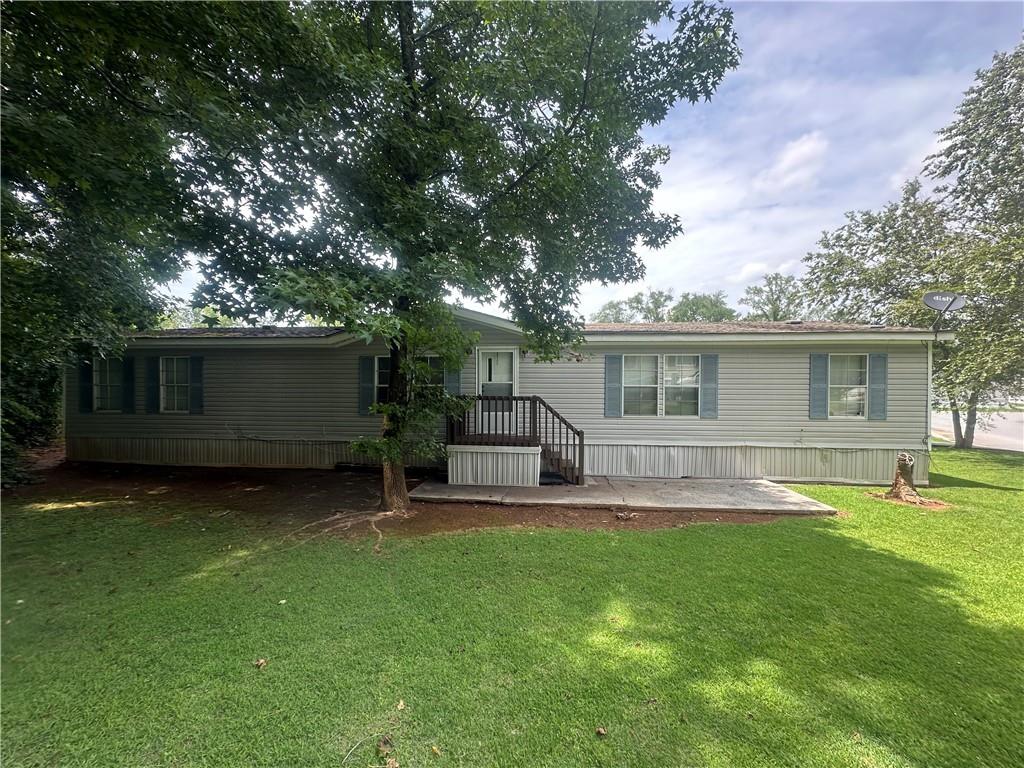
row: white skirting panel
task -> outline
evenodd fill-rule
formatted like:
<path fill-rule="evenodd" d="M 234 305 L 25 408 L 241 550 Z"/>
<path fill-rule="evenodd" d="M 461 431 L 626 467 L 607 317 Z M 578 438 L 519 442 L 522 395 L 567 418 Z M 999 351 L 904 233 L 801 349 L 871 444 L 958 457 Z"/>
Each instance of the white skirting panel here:
<path fill-rule="evenodd" d="M 891 482 L 895 469 L 896 449 L 739 446 L 691 446 L 616 444 L 587 444 L 585 474 L 642 477 L 677 478 L 681 477 L 750 479 L 761 478 L 776 480 L 887 484 Z M 929 454 L 924 449 L 908 451 L 915 457 L 914 478 L 916 483 L 927 486 Z"/>
<path fill-rule="evenodd" d="M 448 483 L 459 485 L 486 485 L 535 486 L 539 485 L 540 469 L 540 448 L 526 446 L 520 447 L 498 446 L 468 446 L 450 445 L 448 449 Z"/>
<path fill-rule="evenodd" d="M 170 437 L 150 438 L 128 437 L 69 437 L 67 441 L 67 455 L 70 460 L 187 466 L 224 466 L 318 468 L 332 468 L 337 464 L 376 464 L 377 462 L 352 451 L 349 442 L 337 441 L 185 438 Z M 435 466 L 437 461 L 413 460 L 408 464 L 419 466 Z"/>

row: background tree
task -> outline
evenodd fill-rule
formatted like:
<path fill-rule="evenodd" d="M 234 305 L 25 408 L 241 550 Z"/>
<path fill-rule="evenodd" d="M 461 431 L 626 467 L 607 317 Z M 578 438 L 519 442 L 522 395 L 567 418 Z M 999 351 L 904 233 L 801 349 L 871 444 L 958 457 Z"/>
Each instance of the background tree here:
<path fill-rule="evenodd" d="M 376 408 L 384 415 L 383 434 L 359 444 L 380 457 L 384 466 L 384 506 L 395 509 L 406 504 L 403 457 L 422 447 L 423 425 L 455 404 L 433 401 L 417 387 L 417 357 L 426 347 L 457 364 L 471 341 L 459 332 L 443 299 L 452 292 L 486 301 L 497 298 L 526 333 L 527 344 L 544 358 L 580 341 L 577 296 L 584 282 L 634 280 L 644 274 L 636 245 L 659 248 L 680 232 L 677 218 L 654 213 L 651 200 L 668 150 L 643 143 L 641 129 L 662 120 L 676 102 L 707 100 L 738 55 L 729 9 L 699 2 L 675 8 L 667 4 L 486 4 L 398 2 L 300 7 L 329 39 L 341 83 L 307 103 L 301 124 L 271 125 L 258 141 L 236 141 L 229 147 L 194 148 L 181 159 L 182 172 L 202 204 L 203 284 L 198 299 L 233 317 L 310 314 L 364 335 L 377 334 L 387 341 L 391 357 L 389 402 Z M 668 35 L 653 37 L 648 31 L 662 20 L 671 23 Z M 290 88 L 287 72 L 278 87 Z"/>
<path fill-rule="evenodd" d="M 675 322 L 717 322 L 730 321 L 738 319 L 738 313 L 732 308 L 728 306 L 727 297 L 724 291 L 720 291 L 713 293 L 681 293 L 677 302 L 668 313 L 668 320 Z"/>
<path fill-rule="evenodd" d="M 822 235 L 818 251 L 807 255 L 808 279 L 827 306 L 839 316 L 894 325 L 931 326 L 936 314 L 921 303 L 922 294 L 931 290 L 950 290 L 967 295 L 966 308 L 947 315 L 942 327 L 956 332 L 955 342 L 937 345 L 935 359 L 935 388 L 947 398 L 954 413 L 957 446 L 972 447 L 978 404 L 1001 395 L 1024 394 L 1024 321 L 1019 307 L 1024 306 L 1024 240 L 1013 244 L 988 240 L 955 228 L 950 220 L 950 211 L 937 200 L 925 198 L 917 181 L 906 184 L 901 200 L 878 211 L 848 212 L 846 225 Z M 966 411 L 966 423 L 961 426 L 960 411 Z"/>
<path fill-rule="evenodd" d="M 593 322 L 623 323 L 692 322 L 717 322 L 737 319 L 737 312 L 728 306 L 725 292 L 707 293 L 682 293 L 677 300 L 672 290 L 665 291 L 650 289 L 645 292 L 639 292 L 623 300 L 607 302 L 590 317 Z"/>
<path fill-rule="evenodd" d="M 778 273 L 771 273 L 765 276 L 761 284 L 748 286 L 739 304 L 749 307 L 751 311 L 746 315 L 746 320 L 783 321 L 793 319 L 805 319 L 809 315 L 805 290 L 801 282 L 795 277 Z"/>
<path fill-rule="evenodd" d="M 665 291 L 649 289 L 645 292 L 641 291 L 623 300 L 609 301 L 590 317 L 592 321 L 610 323 L 665 322 L 675 297 L 672 290 Z"/>

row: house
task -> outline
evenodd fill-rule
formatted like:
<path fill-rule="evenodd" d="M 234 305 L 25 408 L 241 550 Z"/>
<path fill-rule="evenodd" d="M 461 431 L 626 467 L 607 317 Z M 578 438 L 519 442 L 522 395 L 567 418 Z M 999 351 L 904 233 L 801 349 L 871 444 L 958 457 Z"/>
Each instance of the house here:
<path fill-rule="evenodd" d="M 907 451 L 915 457 L 915 481 L 928 483 L 931 345 L 939 336 L 925 329 L 805 322 L 598 324 L 586 326 L 583 354 L 540 363 L 521 349 L 522 335 L 513 322 L 458 308 L 459 321 L 480 334 L 478 346 L 459 371 L 437 370 L 438 384 L 474 398 L 466 418 L 446 426 L 451 482 L 536 484 L 540 471 L 554 471 L 577 483 L 587 474 L 647 477 L 767 478 L 794 481 L 885 483 L 891 479 L 896 452 Z M 364 461 L 349 447 L 352 439 L 377 434 L 381 418 L 370 411 L 373 400 L 386 395 L 388 357 L 383 343 L 367 343 L 336 328 L 263 328 L 170 329 L 139 333 L 130 340 L 123 360 L 99 359 L 68 371 L 66 383 L 66 432 L 68 456 L 74 460 L 179 465 L 295 467 L 325 467 Z"/>

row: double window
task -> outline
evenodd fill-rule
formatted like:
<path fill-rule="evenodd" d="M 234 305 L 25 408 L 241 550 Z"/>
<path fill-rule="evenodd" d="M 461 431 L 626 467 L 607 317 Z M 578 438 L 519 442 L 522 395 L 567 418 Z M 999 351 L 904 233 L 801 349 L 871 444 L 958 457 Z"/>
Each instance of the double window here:
<path fill-rule="evenodd" d="M 123 365 L 121 360 L 97 357 L 93 363 L 93 410 L 97 412 L 121 412 L 123 406 L 122 395 Z"/>
<path fill-rule="evenodd" d="M 391 366 L 390 356 L 377 356 L 375 360 L 375 403 L 387 403 Z M 444 372 L 443 361 L 437 356 L 430 355 L 416 358 L 418 362 L 427 364 L 429 368 L 429 385 L 444 386 Z"/>
<path fill-rule="evenodd" d="M 665 354 L 655 355 L 624 355 L 622 381 L 622 412 L 624 416 L 695 416 L 699 415 L 700 355 Z"/>
<path fill-rule="evenodd" d="M 189 413 L 189 357 L 160 357 L 160 412 L 165 413 Z"/>
<path fill-rule="evenodd" d="M 834 354 L 829 356 L 828 417 L 865 417 L 866 411 L 868 371 L 868 356 L 864 354 Z"/>

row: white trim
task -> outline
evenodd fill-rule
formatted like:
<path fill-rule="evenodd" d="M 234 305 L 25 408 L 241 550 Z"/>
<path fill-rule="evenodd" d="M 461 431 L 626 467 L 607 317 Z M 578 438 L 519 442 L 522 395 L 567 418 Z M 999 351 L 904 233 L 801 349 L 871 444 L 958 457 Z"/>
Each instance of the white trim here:
<path fill-rule="evenodd" d="M 123 371 L 121 372 L 121 377 L 114 385 L 109 382 L 110 364 L 116 358 L 107 358 L 96 355 L 92 361 L 92 384 L 93 388 L 92 401 L 92 412 L 102 414 L 123 413 Z M 121 394 L 122 403 L 117 407 L 99 408 L 100 386 L 105 386 L 108 390 L 115 385 Z M 106 385 L 101 385 L 99 381 L 101 365 L 105 366 L 105 370 L 108 376 L 108 381 Z M 118 360 L 123 365 L 123 360 Z"/>
<path fill-rule="evenodd" d="M 837 353 L 828 353 L 828 361 L 826 381 L 827 383 L 826 420 L 867 420 L 869 411 L 870 385 L 870 354 L 857 352 L 841 352 Z M 832 415 L 831 410 L 831 390 L 834 386 L 854 389 L 855 385 L 831 385 L 831 361 L 833 356 L 855 357 L 863 357 L 865 362 L 864 407 L 864 412 L 860 415 Z"/>
<path fill-rule="evenodd" d="M 838 444 L 808 443 L 804 442 L 790 443 L 751 441 L 740 441 L 718 442 L 688 438 L 684 441 L 647 440 L 639 441 L 632 441 L 620 439 L 593 439 L 588 437 L 585 445 L 648 447 L 712 447 L 733 448 L 740 447 L 763 448 L 784 448 L 841 450 L 861 450 L 871 448 L 891 450 L 903 450 L 926 451 L 922 438 L 915 446 L 912 440 L 899 443 L 859 442 Z"/>
<path fill-rule="evenodd" d="M 538 446 L 498 446 L 476 445 L 447 445 L 446 450 L 449 455 L 456 453 L 471 453 L 475 454 L 488 453 L 534 454 L 539 454 L 542 449 Z"/>
<path fill-rule="evenodd" d="M 804 332 L 755 333 L 726 333 L 682 334 L 627 332 L 613 333 L 603 332 L 583 333 L 587 343 L 643 345 L 652 343 L 695 344 L 719 345 L 723 343 L 780 345 L 791 344 L 854 343 L 881 343 L 926 341 L 934 338 L 932 333 L 904 332 L 871 333 L 867 332 Z M 954 336 L 951 332 L 939 332 L 939 340 L 952 340 Z"/>
<path fill-rule="evenodd" d="M 159 414 L 189 414 L 190 410 L 189 406 L 191 369 L 191 361 L 189 356 L 182 355 L 159 356 L 158 375 L 158 382 L 160 406 Z M 164 385 L 164 360 L 178 360 L 180 359 L 186 360 L 186 380 L 185 384 Z M 165 386 L 184 387 L 186 391 L 186 407 L 184 410 L 176 409 L 167 409 L 165 406 Z"/>
<path fill-rule="evenodd" d="M 450 306 L 450 310 L 455 317 L 468 321 L 473 322 L 522 335 L 522 330 L 512 321 L 499 317 L 457 306 Z"/>
<path fill-rule="evenodd" d="M 512 395 L 516 397 L 519 393 L 519 378 L 520 374 L 519 357 L 519 346 L 477 346 L 476 351 L 475 369 L 474 373 L 476 378 L 474 390 L 477 395 L 481 394 L 482 379 L 481 374 L 481 358 L 483 354 L 491 352 L 511 352 L 513 364 L 513 390 Z"/>
<path fill-rule="evenodd" d="M 928 451 L 931 451 L 932 447 L 932 376 L 933 356 L 932 341 L 926 342 L 927 350 L 927 371 L 926 394 L 926 439 Z"/>
<path fill-rule="evenodd" d="M 621 418 L 662 418 L 662 354 L 654 352 L 639 352 L 622 355 L 622 371 L 620 383 L 620 396 L 622 407 Z M 656 389 L 656 414 L 625 414 L 625 373 L 626 369 L 625 362 L 625 357 L 656 357 L 656 372 L 654 389 Z M 643 387 L 650 388 L 652 385 L 628 385 L 632 387 Z"/>

